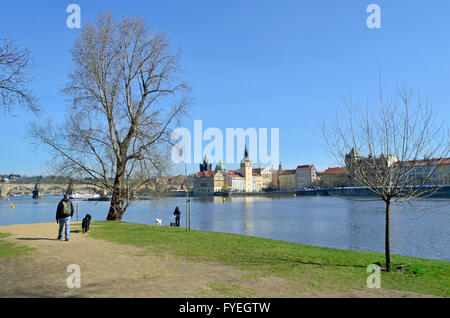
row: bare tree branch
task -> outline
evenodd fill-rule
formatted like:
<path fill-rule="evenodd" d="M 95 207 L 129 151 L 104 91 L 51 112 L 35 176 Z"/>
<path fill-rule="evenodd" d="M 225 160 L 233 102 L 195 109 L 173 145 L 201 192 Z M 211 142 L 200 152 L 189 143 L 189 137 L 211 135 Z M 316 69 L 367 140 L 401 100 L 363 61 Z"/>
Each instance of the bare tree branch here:
<path fill-rule="evenodd" d="M 95 24 L 87 23 L 72 49 L 74 66 L 69 75 L 69 80 L 63 91 L 72 98 L 71 114 L 63 124 L 33 125 L 30 130 L 32 136 L 51 149 L 55 156 L 55 160 L 71 173 L 82 176 L 89 176 L 112 193 L 111 205 L 107 220 L 120 220 L 130 204 L 130 195 L 137 191 L 149 181 L 152 176 L 161 174 L 170 163 L 167 156 L 169 150 L 167 141 L 177 120 L 185 114 L 190 103 L 188 85 L 180 79 L 179 55 L 171 53 L 166 35 L 151 33 L 142 18 L 125 18 L 115 22 L 112 15 L 108 13 L 99 15 Z"/>
<path fill-rule="evenodd" d="M 3 108 L 6 112 L 11 113 L 15 105 L 16 106 L 22 107 L 31 111 L 36 114 L 40 112 L 40 108 L 38 99 L 33 93 L 31 86 L 32 79 L 31 74 L 31 70 L 34 66 L 29 50 L 25 49 L 21 49 L 19 45 L 14 41 L 7 39 L 0 39 L 0 108 Z"/>

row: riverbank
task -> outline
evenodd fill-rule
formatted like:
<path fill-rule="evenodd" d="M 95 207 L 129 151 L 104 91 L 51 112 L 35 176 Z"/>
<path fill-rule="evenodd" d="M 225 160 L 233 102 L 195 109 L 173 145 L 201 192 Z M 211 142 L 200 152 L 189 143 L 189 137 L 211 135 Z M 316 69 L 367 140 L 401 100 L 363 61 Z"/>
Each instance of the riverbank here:
<path fill-rule="evenodd" d="M 28 297 L 32 296 L 57 297 L 73 296 L 90 297 L 425 297 L 430 295 L 450 297 L 450 262 L 393 255 L 393 263 L 405 267 L 403 272 L 381 273 L 381 289 L 366 288 L 367 266 L 374 263 L 383 263 L 384 255 L 380 253 L 340 250 L 231 234 L 196 231 L 187 233 L 181 228 L 151 226 L 131 223 L 93 222 L 87 235 L 81 234 L 79 223 L 73 223 L 70 242 L 56 240 L 56 223 L 47 223 L 5 226 L 0 227 L 0 232 L 12 234 L 0 239 L 9 248 L 5 258 L 5 249 L 0 248 L 0 297 Z M 65 271 L 69 264 L 79 264 L 82 276 L 82 289 L 68 289 L 64 283 L 69 274 Z M 14 254 L 11 249 L 24 249 L 23 245 L 33 249 Z"/>
<path fill-rule="evenodd" d="M 360 187 L 334 187 L 330 188 L 314 188 L 291 190 L 276 190 L 261 192 L 228 192 L 200 193 L 193 191 L 189 193 L 189 197 L 209 197 L 213 196 L 226 197 L 281 197 L 304 196 L 323 196 L 346 197 L 358 197 L 377 198 L 376 194 L 368 188 Z M 423 186 L 424 191 L 423 193 L 424 199 L 432 198 L 449 199 L 450 197 L 450 185 L 445 185 L 441 186 Z M 183 191 L 175 191 L 170 194 L 166 194 L 167 196 L 176 197 L 185 197 L 186 193 Z"/>

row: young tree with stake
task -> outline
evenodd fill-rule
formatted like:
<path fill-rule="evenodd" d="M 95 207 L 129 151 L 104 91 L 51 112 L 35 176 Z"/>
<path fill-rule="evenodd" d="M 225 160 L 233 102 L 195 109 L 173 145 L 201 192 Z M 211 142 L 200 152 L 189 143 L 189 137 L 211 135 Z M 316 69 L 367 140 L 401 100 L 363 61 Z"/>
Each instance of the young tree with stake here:
<path fill-rule="evenodd" d="M 350 97 L 346 102 L 346 107 L 334 123 L 323 127 L 323 134 L 330 152 L 341 165 L 346 166 L 347 174 L 355 185 L 368 188 L 385 203 L 385 247 L 386 269 L 391 270 L 390 243 L 390 229 L 391 203 L 408 202 L 413 205 L 414 199 L 424 198 L 433 194 L 440 188 L 443 179 L 448 180 L 448 176 L 440 166 L 449 154 L 449 131 L 446 125 L 437 123 L 435 110 L 424 99 L 419 96 L 414 97 L 414 92 L 406 89 L 399 89 L 396 98 L 386 97 L 380 87 L 379 97 L 376 102 L 370 105 L 353 105 Z"/>

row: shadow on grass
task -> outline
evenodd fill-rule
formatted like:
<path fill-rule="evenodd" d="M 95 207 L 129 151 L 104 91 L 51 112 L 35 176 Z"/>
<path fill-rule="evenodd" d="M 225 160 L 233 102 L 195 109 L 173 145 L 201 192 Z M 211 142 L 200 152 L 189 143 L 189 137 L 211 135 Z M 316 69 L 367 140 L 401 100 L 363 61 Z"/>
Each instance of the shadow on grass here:
<path fill-rule="evenodd" d="M 56 239 L 44 238 L 16 238 L 19 240 L 30 241 L 45 240 L 54 241 L 58 241 L 58 239 L 54 238 Z"/>
<path fill-rule="evenodd" d="M 366 265 L 348 264 L 334 264 L 309 261 L 296 259 L 271 258 L 260 258 L 257 260 L 241 259 L 237 257 L 234 257 L 234 260 L 239 262 L 240 264 L 255 265 L 280 265 L 280 264 L 293 266 L 294 267 L 300 265 L 312 265 L 330 267 L 345 267 L 362 268 L 366 268 Z"/>

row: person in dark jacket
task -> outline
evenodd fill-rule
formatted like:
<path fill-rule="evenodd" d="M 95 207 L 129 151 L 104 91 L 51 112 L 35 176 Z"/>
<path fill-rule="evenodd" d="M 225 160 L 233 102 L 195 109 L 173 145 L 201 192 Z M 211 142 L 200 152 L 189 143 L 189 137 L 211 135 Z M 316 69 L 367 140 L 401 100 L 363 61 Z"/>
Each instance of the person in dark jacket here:
<path fill-rule="evenodd" d="M 57 209 L 56 216 L 56 222 L 60 224 L 59 225 L 58 240 L 61 240 L 63 235 L 63 229 L 65 225 L 65 240 L 68 241 L 70 236 L 70 224 L 71 216 L 72 218 L 74 212 L 74 208 L 72 202 L 71 202 L 68 194 L 65 194 L 63 199 L 59 202 Z"/>
<path fill-rule="evenodd" d="M 176 224 L 176 226 L 178 226 L 179 228 L 180 224 L 180 218 L 181 212 L 180 212 L 178 207 L 176 207 L 174 212 Z"/>

